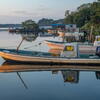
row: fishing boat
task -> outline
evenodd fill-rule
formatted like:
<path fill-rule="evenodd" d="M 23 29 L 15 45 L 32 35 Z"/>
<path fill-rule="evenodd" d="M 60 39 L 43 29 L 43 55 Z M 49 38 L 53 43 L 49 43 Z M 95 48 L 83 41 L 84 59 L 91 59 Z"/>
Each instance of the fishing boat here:
<path fill-rule="evenodd" d="M 95 65 L 100 64 L 100 58 L 98 57 L 92 57 L 84 58 L 86 57 L 82 58 L 78 57 L 78 53 L 75 53 L 74 48 L 71 46 L 66 46 L 68 47 L 64 47 L 68 50 L 66 52 L 65 48 L 64 50 L 59 57 L 54 56 L 53 57 L 51 53 L 37 52 L 30 51 L 18 50 L 18 51 L 15 49 L 0 49 L 0 56 L 6 60 L 7 61 L 11 62 L 14 61 L 12 62 L 25 63 L 32 63 L 37 64 L 35 63 L 39 64 L 43 63 L 41 64 L 90 64 L 94 65 L 93 64 Z M 71 52 L 72 50 L 73 52 Z"/>
<path fill-rule="evenodd" d="M 79 54 L 79 48 L 77 43 L 69 43 L 65 44 L 63 49 L 59 55 L 58 57 L 58 55 L 56 56 L 54 55 L 53 57 L 52 53 L 45 52 L 29 51 L 23 50 L 19 50 L 20 47 L 24 40 L 26 40 L 26 37 L 23 37 L 20 43 L 17 47 L 16 49 L 5 49 L 1 48 L 0 51 L 0 56 L 6 60 L 6 61 L 13 62 L 11 61 L 15 62 L 30 63 L 39 64 L 43 63 L 41 64 L 100 64 L 100 60 L 99 56 L 94 57 L 96 56 L 89 57 L 91 56 L 89 55 L 83 56 Z"/>

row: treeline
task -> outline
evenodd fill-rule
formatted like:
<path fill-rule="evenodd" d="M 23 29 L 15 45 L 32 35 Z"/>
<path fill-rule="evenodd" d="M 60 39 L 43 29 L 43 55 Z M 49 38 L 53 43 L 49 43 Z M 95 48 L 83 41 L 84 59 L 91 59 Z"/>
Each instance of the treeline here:
<path fill-rule="evenodd" d="M 41 19 L 37 22 L 38 27 L 39 26 L 47 26 L 53 24 L 63 24 L 64 23 L 64 19 L 55 20 L 53 19 L 43 18 Z M 26 20 L 25 23 L 22 22 L 21 24 L 0 24 L 0 28 L 11 28 L 18 27 L 22 27 L 22 24 L 29 23 L 28 24 L 34 21 L 32 20 Z"/>
<path fill-rule="evenodd" d="M 99 0 L 96 2 L 90 3 L 81 5 L 81 6 L 77 8 L 77 11 L 71 12 L 67 10 L 65 14 L 66 16 L 64 22 L 65 20 L 65 24 L 76 24 L 78 28 L 79 26 L 81 30 L 84 30 L 89 32 L 91 29 L 92 26 L 93 28 L 93 34 L 97 35 L 98 33 L 100 36 L 100 0 Z"/>
<path fill-rule="evenodd" d="M 64 19 L 55 20 L 53 19 L 43 18 L 39 20 L 38 23 L 39 26 L 45 26 L 48 25 L 46 26 L 53 24 L 63 24 L 64 23 Z"/>

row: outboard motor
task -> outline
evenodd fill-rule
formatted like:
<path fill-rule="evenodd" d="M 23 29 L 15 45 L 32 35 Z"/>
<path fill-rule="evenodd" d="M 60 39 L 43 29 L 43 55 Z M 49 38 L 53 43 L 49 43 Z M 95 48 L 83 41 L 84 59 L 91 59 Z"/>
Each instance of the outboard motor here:
<path fill-rule="evenodd" d="M 100 46 L 97 46 L 96 51 L 96 55 L 100 57 Z"/>

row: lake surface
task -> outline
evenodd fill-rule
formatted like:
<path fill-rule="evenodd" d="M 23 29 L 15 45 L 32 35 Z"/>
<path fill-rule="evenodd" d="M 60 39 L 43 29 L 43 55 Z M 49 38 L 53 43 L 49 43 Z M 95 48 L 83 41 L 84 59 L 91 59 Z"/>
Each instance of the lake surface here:
<path fill-rule="evenodd" d="M 62 70 L 55 69 L 37 70 L 39 69 L 34 70 L 33 67 L 36 66 L 38 67 L 38 65 L 18 65 L 11 63 L 13 64 L 7 64 L 1 57 L 0 59 L 0 100 L 99 100 L 100 98 L 100 69 L 83 70 L 77 69 L 73 69 L 73 67 L 69 67 L 68 69 L 60 69 Z M 14 34 L 10 34 L 7 32 L 0 32 L 0 47 L 7 48 L 16 48 L 20 42 L 22 38 L 20 34 L 18 35 Z M 42 51 L 46 51 L 46 53 L 49 49 L 43 41 L 46 39 L 52 39 L 56 40 L 57 39 L 52 37 L 48 37 L 42 38 L 38 37 L 35 42 L 29 42 L 25 41 L 22 45 L 20 49 L 27 50 Z M 42 43 L 41 44 L 41 45 L 38 44 Z"/>

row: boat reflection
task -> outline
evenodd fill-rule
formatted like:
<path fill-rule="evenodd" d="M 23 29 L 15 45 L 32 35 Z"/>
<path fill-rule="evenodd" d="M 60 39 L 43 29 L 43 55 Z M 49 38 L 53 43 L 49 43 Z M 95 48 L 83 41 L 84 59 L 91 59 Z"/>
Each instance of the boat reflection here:
<path fill-rule="evenodd" d="M 74 83 L 78 83 L 79 81 L 79 71 L 62 71 L 62 75 L 63 75 L 64 82 Z"/>
<path fill-rule="evenodd" d="M 100 71 L 96 71 L 95 74 L 97 79 L 100 80 Z"/>
<path fill-rule="evenodd" d="M 75 83 L 75 84 L 79 83 L 79 78 L 80 72 L 85 71 L 94 72 L 96 76 L 96 79 L 100 79 L 100 66 L 83 66 L 67 65 L 66 66 L 62 65 L 64 66 L 56 65 L 51 66 L 53 65 L 39 65 L 35 64 L 37 65 L 29 64 L 31 65 L 27 64 L 20 64 L 16 63 L 4 62 L 0 67 L 0 72 L 9 73 L 13 72 L 17 73 L 17 74 L 23 85 L 27 90 L 28 88 L 28 87 L 21 76 L 21 72 L 28 72 L 32 71 L 30 72 L 41 71 L 51 71 L 53 75 L 54 74 L 58 75 L 59 73 L 60 72 L 65 83 Z"/>
<path fill-rule="evenodd" d="M 20 34 L 23 40 L 23 37 L 26 41 L 31 42 L 36 40 L 37 36 L 38 35 L 32 34 Z"/>
<path fill-rule="evenodd" d="M 1 66 L 0 64 L 0 72 L 16 72 L 17 70 L 17 72 L 32 71 L 56 71 L 54 70 L 59 71 L 65 71 L 69 70 L 74 71 L 72 70 L 85 71 L 96 71 L 94 72 L 99 71 L 100 71 L 100 66 L 88 66 L 84 65 L 86 66 L 82 65 L 84 66 L 80 65 L 82 66 L 78 65 L 61 65 L 60 64 L 58 65 L 59 64 L 55 65 L 50 64 L 52 65 L 48 64 L 50 65 L 45 64 L 41 65 L 43 64 L 34 63 L 34 64 L 29 63 L 31 64 L 24 63 L 26 64 L 22 63 L 12 62 L 6 62 L 8 61 L 4 62 Z"/>

